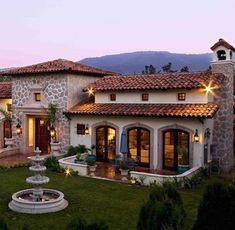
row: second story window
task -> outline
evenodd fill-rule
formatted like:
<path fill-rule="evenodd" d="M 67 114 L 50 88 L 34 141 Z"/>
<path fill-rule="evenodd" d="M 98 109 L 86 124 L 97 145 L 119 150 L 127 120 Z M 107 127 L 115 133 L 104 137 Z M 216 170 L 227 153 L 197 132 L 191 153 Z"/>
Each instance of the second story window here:
<path fill-rule="evenodd" d="M 148 101 L 149 99 L 149 94 L 147 93 L 143 93 L 142 96 L 142 101 Z"/>
<path fill-rule="evenodd" d="M 41 93 L 34 93 L 34 98 L 36 102 L 40 102 L 41 100 Z"/>
<path fill-rule="evenodd" d="M 110 101 L 116 101 L 116 94 L 110 94 Z"/>
<path fill-rule="evenodd" d="M 186 93 L 178 93 L 178 101 L 185 101 L 186 99 Z"/>

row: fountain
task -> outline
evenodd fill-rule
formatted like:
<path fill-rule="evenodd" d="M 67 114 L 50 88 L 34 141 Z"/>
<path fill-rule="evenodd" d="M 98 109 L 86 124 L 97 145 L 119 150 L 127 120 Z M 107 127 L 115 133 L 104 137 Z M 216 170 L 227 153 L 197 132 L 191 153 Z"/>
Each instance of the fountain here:
<path fill-rule="evenodd" d="M 16 192 L 12 196 L 12 200 L 8 205 L 10 209 L 16 212 L 34 214 L 39 214 L 43 213 L 56 212 L 64 209 L 68 206 L 68 202 L 64 199 L 64 195 L 62 192 L 55 190 L 42 188 L 42 184 L 43 185 L 49 182 L 49 178 L 40 174 L 46 171 L 46 167 L 42 165 L 44 157 L 39 156 L 41 152 L 37 146 L 36 151 L 35 149 L 36 156 L 31 157 L 31 161 L 34 163 L 28 169 L 33 172 L 34 176 L 26 178 L 26 182 L 33 185 L 34 189 L 28 189 Z"/>

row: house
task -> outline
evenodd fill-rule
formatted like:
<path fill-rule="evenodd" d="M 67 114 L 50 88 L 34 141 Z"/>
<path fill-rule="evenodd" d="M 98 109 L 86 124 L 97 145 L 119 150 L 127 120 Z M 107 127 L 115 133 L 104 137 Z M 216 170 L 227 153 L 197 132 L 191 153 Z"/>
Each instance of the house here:
<path fill-rule="evenodd" d="M 114 161 L 121 152 L 127 154 L 129 158 L 136 162 L 139 166 L 154 170 L 166 169 L 176 171 L 181 167 L 182 163 L 188 164 L 190 168 L 203 166 L 213 158 L 218 160 L 222 169 L 228 171 L 234 165 L 233 144 L 233 107 L 234 63 L 231 58 L 235 48 L 221 38 L 220 40 L 211 47 L 213 53 L 212 72 L 167 73 L 150 75 L 142 75 L 122 76 L 114 73 L 83 65 L 62 59 L 5 71 L 3 75 L 12 76 L 12 106 L 13 120 L 12 127 L 16 145 L 20 147 L 20 152 L 26 154 L 32 152 L 37 146 L 45 153 L 51 152 L 51 138 L 46 117 L 46 111 L 50 103 L 57 104 L 58 108 L 58 113 L 56 125 L 56 132 L 60 147 L 60 152 L 62 156 L 67 150 L 69 145 L 84 144 L 88 146 L 94 145 L 98 161 Z M 125 151 L 121 150 L 121 141 L 126 137 L 127 145 Z M 15 127 L 20 127 L 22 132 L 17 135 Z"/>
<path fill-rule="evenodd" d="M 127 153 L 129 158 L 137 161 L 139 166 L 145 167 L 154 170 L 160 170 L 164 169 L 177 171 L 183 159 L 188 163 L 190 167 L 203 166 L 213 158 L 218 158 L 223 169 L 227 171 L 234 165 L 233 146 L 233 90 L 234 64 L 232 60 L 232 53 L 235 49 L 222 38 L 211 48 L 214 53 L 211 72 L 168 73 L 148 75 L 114 76 L 102 78 L 93 83 L 87 85 L 83 90 L 88 94 L 88 98 L 94 97 L 94 101 L 82 102 L 72 107 L 65 114 L 71 119 L 70 140 L 71 145 L 83 144 L 96 146 L 97 161 L 113 161 L 120 152 L 122 134 L 127 136 Z M 179 153 L 180 149 L 188 153 L 186 159 Z"/>
<path fill-rule="evenodd" d="M 9 82 L 0 82 L 0 109 L 7 112 L 11 112 L 12 99 L 10 98 L 12 97 L 11 92 L 11 83 Z M 10 135 L 11 130 L 9 124 L 8 125 L 5 121 L 4 123 L 4 116 L 1 112 L 0 115 L 0 148 L 3 148 L 4 146 L 4 138 Z"/>
<path fill-rule="evenodd" d="M 4 76 L 12 76 L 12 114 L 13 112 L 12 123 L 13 137 L 16 145 L 21 153 L 26 154 L 34 151 L 36 147 L 40 148 L 44 154 L 50 153 L 51 144 L 50 125 L 47 121 L 47 115 L 46 111 L 50 103 L 57 105 L 58 110 L 55 130 L 61 147 L 61 154 L 65 153 L 70 143 L 70 124 L 68 118 L 62 113 L 77 103 L 83 101 L 82 89 L 88 84 L 107 75 L 112 75 L 113 73 L 62 59 L 51 61 L 24 67 L 11 69 L 1 73 Z M 17 136 L 16 127 L 20 127 L 21 131 Z"/>

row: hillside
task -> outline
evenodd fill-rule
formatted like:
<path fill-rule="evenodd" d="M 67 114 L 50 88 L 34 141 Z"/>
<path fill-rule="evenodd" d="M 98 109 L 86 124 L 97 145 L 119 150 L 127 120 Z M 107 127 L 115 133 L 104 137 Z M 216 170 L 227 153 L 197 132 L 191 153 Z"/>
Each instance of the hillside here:
<path fill-rule="evenodd" d="M 151 64 L 158 70 L 156 71 L 162 70 L 161 67 L 166 64 L 170 62 L 172 63 L 172 70 L 180 70 L 184 66 L 188 66 L 190 71 L 202 71 L 207 70 L 210 64 L 211 58 L 211 54 L 207 53 L 203 54 L 182 54 L 172 53 L 164 51 L 143 51 L 141 52 L 125 53 L 121 54 L 111 55 L 101 56 L 103 57 L 86 58 L 79 61 L 79 63 L 89 65 L 95 67 L 101 68 L 120 73 L 125 74 L 141 73 L 145 65 L 149 65 Z"/>

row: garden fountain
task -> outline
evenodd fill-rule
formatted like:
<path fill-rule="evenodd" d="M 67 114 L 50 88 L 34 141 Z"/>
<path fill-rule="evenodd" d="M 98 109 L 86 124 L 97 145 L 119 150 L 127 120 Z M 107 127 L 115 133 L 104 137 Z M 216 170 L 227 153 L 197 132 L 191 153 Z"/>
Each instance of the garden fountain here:
<path fill-rule="evenodd" d="M 42 165 L 44 157 L 39 156 L 41 152 L 37 146 L 35 151 L 36 155 L 30 158 L 32 162 L 32 166 L 29 167 L 29 170 L 35 174 L 33 176 L 26 178 L 26 182 L 33 185 L 34 189 L 28 189 L 16 192 L 12 196 L 12 200 L 8 205 L 10 209 L 16 212 L 34 214 L 47 213 L 52 212 L 56 212 L 64 209 L 68 206 L 68 202 L 64 199 L 64 195 L 62 192 L 52 189 L 41 188 L 43 187 L 41 186 L 49 182 L 49 178 L 40 174 L 46 171 L 46 167 Z"/>

